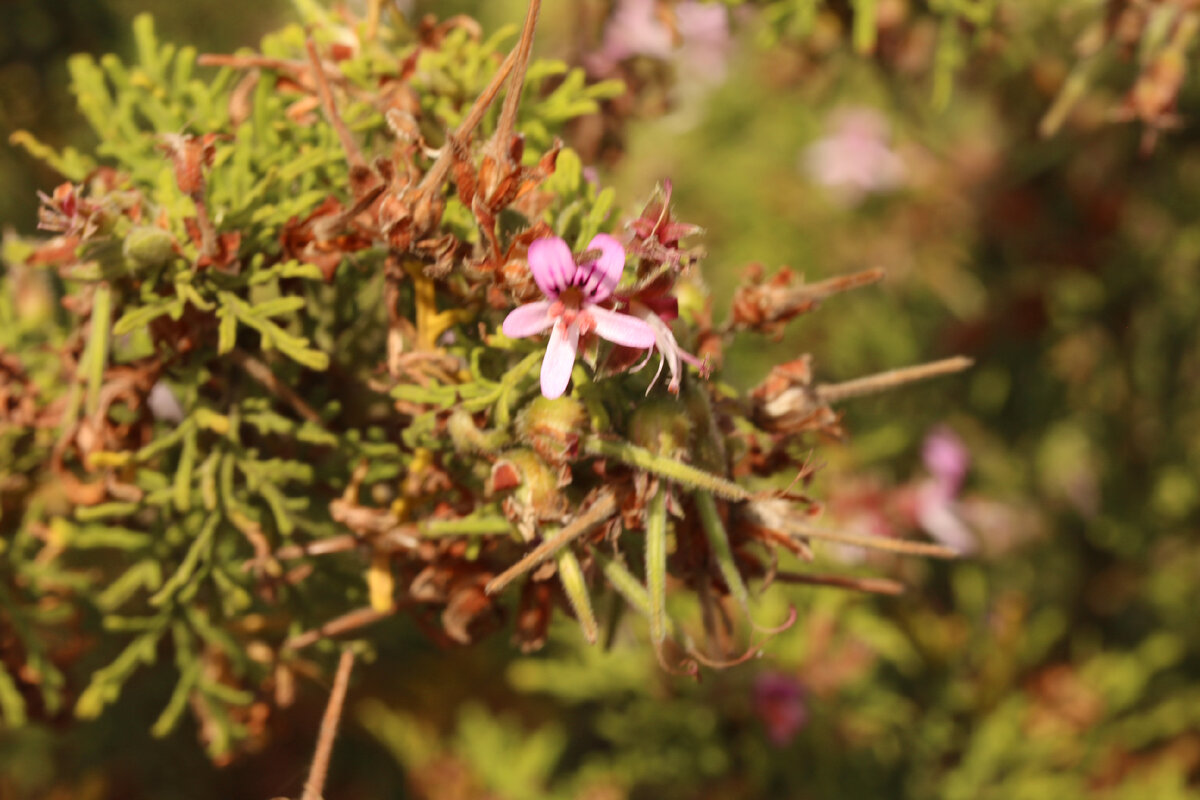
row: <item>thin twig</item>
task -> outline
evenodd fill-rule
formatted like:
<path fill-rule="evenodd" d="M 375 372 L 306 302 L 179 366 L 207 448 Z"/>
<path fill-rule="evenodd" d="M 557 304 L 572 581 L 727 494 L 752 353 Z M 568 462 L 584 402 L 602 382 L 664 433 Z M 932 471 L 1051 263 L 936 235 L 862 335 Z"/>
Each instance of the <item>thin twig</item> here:
<path fill-rule="evenodd" d="M 552 537 L 544 542 L 511 567 L 491 580 L 485 587 L 486 594 L 493 595 L 501 591 L 515 579 L 547 559 L 572 541 L 612 516 L 617 511 L 617 503 L 614 495 L 610 492 L 604 492 L 582 513 Z"/>
<path fill-rule="evenodd" d="M 310 406 L 290 387 L 278 379 L 267 365 L 252 355 L 239 348 L 235 348 L 230 354 L 233 359 L 243 370 L 264 387 L 292 406 L 295 411 L 304 419 L 319 425 L 324 425 L 320 415 Z"/>
<path fill-rule="evenodd" d="M 333 746 L 335 740 L 355 658 L 353 652 L 347 649 L 343 651 L 340 658 L 331 693 L 321 724 L 316 748 L 308 777 L 305 783 L 301 800 L 321 800 Z"/>
<path fill-rule="evenodd" d="M 908 383 L 960 372 L 972 366 L 974 362 L 971 358 L 960 356 L 950 358 L 924 364 L 887 371 L 835 384 L 819 385 L 815 389 L 818 400 L 823 403 L 830 404 L 857 397 L 889 390 Z"/>
<path fill-rule="evenodd" d="M 346 153 L 348 163 L 352 170 L 365 168 L 366 161 L 360 148 L 337 110 L 325 73 L 314 43 L 311 38 L 306 38 L 305 45 L 312 64 L 319 94 L 326 116 L 337 134 Z"/>
<path fill-rule="evenodd" d="M 277 560 L 288 560 L 300 558 L 307 556 L 316 556 L 349 551 L 358 548 L 362 543 L 360 538 L 351 534 L 346 534 L 301 544 L 293 544 L 279 548 L 274 555 Z"/>
<path fill-rule="evenodd" d="M 335 636 L 377 622 L 394 614 L 396 609 L 390 609 L 386 611 L 378 611 L 369 607 L 365 607 L 348 613 L 327 622 L 319 627 L 294 636 L 284 642 L 284 648 L 290 650 L 298 650 L 308 646 L 323 638 Z"/>
<path fill-rule="evenodd" d="M 815 283 L 798 285 L 787 292 L 787 305 L 794 305 L 804 301 L 823 300 L 833 295 L 874 284 L 882 280 L 886 274 L 884 269 L 876 267 L 849 274 L 835 276 Z"/>
<path fill-rule="evenodd" d="M 878 578 L 859 578 L 848 576 L 824 575 L 813 575 L 785 572 L 779 572 L 774 575 L 774 580 L 781 583 L 813 585 L 856 590 L 870 593 L 892 595 L 900 595 L 905 591 L 905 587 L 902 583 L 890 579 Z"/>
<path fill-rule="evenodd" d="M 463 141 L 474 131 L 494 101 L 505 81 L 513 70 L 517 62 L 521 43 L 509 53 L 488 85 L 476 100 L 457 129 L 451 134 L 451 138 Z M 418 191 L 429 192 L 440 187 L 453 161 L 455 148 L 448 141 L 417 187 Z M 525 42 L 526 36 L 532 36 L 532 27 L 537 19 L 527 16 L 525 28 L 522 32 L 521 42 Z"/>
<path fill-rule="evenodd" d="M 530 58 L 535 29 L 540 11 L 541 0 L 531 0 L 520 39 L 516 49 L 516 60 L 493 140 L 498 150 L 504 153 L 508 152 L 515 127 L 517 114 Z"/>
<path fill-rule="evenodd" d="M 960 556 L 958 552 L 950 548 L 932 543 L 916 542 L 879 536 L 835 531 L 819 527 L 797 520 L 789 520 L 787 524 L 790 533 L 796 536 L 826 540 L 854 546 L 904 554 L 947 559 L 954 559 Z"/>

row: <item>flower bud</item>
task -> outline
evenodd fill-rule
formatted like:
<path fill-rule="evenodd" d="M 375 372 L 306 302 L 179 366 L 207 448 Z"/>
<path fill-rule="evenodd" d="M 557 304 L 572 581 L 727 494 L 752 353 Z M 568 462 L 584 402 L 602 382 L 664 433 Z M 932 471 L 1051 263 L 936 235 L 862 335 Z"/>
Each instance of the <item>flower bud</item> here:
<path fill-rule="evenodd" d="M 576 398 L 564 397 L 553 398 L 539 397 L 530 402 L 517 417 L 516 428 L 520 438 L 534 448 L 541 457 L 552 464 L 561 465 L 573 460 L 577 456 L 579 439 L 588 429 L 588 416 L 585 407 Z"/>

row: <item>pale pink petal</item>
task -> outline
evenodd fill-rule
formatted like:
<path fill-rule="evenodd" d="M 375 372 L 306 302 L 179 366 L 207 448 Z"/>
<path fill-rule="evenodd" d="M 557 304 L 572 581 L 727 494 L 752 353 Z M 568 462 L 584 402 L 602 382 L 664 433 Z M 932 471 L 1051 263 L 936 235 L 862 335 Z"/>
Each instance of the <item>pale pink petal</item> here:
<path fill-rule="evenodd" d="M 553 324 L 554 318 L 549 315 L 550 301 L 538 301 L 517 307 L 510 312 L 502 324 L 502 330 L 505 336 L 512 338 L 522 338 L 531 336 L 547 329 Z"/>
<path fill-rule="evenodd" d="M 625 264 L 625 249 L 614 237 L 607 234 L 597 234 L 589 243 L 587 250 L 601 250 L 601 255 L 597 260 L 581 264 L 575 276 L 575 284 L 582 288 L 586 300 L 590 302 L 601 302 L 609 297 L 619 283 Z"/>
<path fill-rule="evenodd" d="M 540 377 L 542 393 L 545 397 L 553 399 L 561 396 L 565 391 L 570 379 L 578 347 L 579 329 L 577 325 L 567 325 L 560 323 L 553 328 L 542 364 Z"/>
<path fill-rule="evenodd" d="M 643 349 L 652 347 L 655 343 L 655 332 L 647 323 L 631 315 L 592 306 L 587 311 L 595 323 L 595 330 L 598 335 L 611 342 L 625 346 Z"/>
<path fill-rule="evenodd" d="M 530 244 L 528 251 L 528 264 L 536 282 L 546 296 L 556 299 L 561 291 L 573 284 L 575 278 L 576 268 L 573 255 L 565 241 L 555 236 L 536 240 Z"/>
<path fill-rule="evenodd" d="M 925 438 L 922 449 L 922 457 L 927 470 L 931 473 L 938 485 L 942 487 L 948 497 L 953 497 L 959 490 L 963 484 L 970 467 L 970 453 L 962 439 L 949 427 L 942 425 L 932 429 Z"/>

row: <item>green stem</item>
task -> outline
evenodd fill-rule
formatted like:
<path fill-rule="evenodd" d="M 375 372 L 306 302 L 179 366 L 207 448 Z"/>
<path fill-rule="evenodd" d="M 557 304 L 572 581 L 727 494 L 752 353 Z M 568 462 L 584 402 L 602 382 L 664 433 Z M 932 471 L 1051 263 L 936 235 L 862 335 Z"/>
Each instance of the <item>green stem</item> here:
<path fill-rule="evenodd" d="M 421 536 L 431 537 L 465 535 L 491 535 L 506 534 L 512 532 L 512 524 L 506 519 L 502 517 L 485 517 L 481 516 L 447 520 L 433 520 L 425 522 L 420 525 Z"/>
<path fill-rule="evenodd" d="M 590 599 L 585 577 L 578 559 L 570 549 L 564 549 L 557 554 L 558 575 L 564 590 L 580 624 L 588 644 L 595 644 L 598 639 L 598 627 Z"/>
<path fill-rule="evenodd" d="M 648 591 L 650 625 L 652 639 L 656 645 L 662 643 L 666 637 L 665 587 L 666 583 L 667 527 L 666 488 L 660 485 L 648 504 L 646 516 L 646 553 L 645 557 L 646 579 Z"/>
<path fill-rule="evenodd" d="M 99 405 L 99 393 L 103 383 L 104 371 L 107 360 L 111 323 L 112 303 L 111 288 L 106 284 L 97 285 L 93 299 L 89 338 L 84 363 L 87 380 L 87 388 L 85 409 L 88 416 L 95 414 Z"/>
<path fill-rule="evenodd" d="M 740 485 L 721 477 L 680 462 L 656 455 L 650 451 L 627 442 L 590 438 L 583 443 L 583 453 L 596 457 L 610 458 L 657 475 L 667 480 L 703 492 L 710 493 L 728 500 L 743 501 L 751 499 L 752 494 Z"/>
<path fill-rule="evenodd" d="M 705 534 L 722 576 L 734 597 L 744 609 L 749 607 L 749 594 L 735 562 L 729 542 L 726 530 L 713 496 L 696 492 L 693 496 Z"/>

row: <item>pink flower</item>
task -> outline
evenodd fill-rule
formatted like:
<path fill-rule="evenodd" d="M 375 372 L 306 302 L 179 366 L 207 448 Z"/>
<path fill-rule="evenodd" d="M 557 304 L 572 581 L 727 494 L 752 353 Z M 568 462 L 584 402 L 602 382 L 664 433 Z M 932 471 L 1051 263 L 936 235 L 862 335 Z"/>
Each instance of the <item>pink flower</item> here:
<path fill-rule="evenodd" d="M 727 9 L 717 4 L 706 4 L 685 0 L 672 7 L 661 5 L 655 0 L 617 0 L 611 17 L 606 25 L 600 49 L 586 56 L 585 63 L 592 74 L 605 75 L 612 73 L 618 63 L 634 56 L 641 56 L 665 60 L 677 54 L 688 75 L 708 83 L 716 83 L 724 78 L 731 44 Z"/>
<path fill-rule="evenodd" d="M 683 370 L 681 365 L 685 362 L 700 371 L 702 377 L 707 377 L 709 373 L 708 363 L 685 351 L 679 346 L 666 320 L 657 312 L 641 302 L 633 301 L 630 305 L 630 312 L 645 322 L 653 330 L 655 337 L 654 348 L 662 357 L 657 371 L 646 390 L 647 396 L 656 384 L 665 366 L 670 374 L 668 389 L 672 394 L 679 394 Z M 667 317 L 674 318 L 677 314 L 677 305 L 672 297 Z M 647 354 L 644 361 L 632 370 L 636 372 L 645 366 L 653 356 L 653 350 Z"/>
<path fill-rule="evenodd" d="M 950 428 L 939 425 L 928 432 L 922 445 L 922 457 L 926 468 L 933 477 L 936 483 L 947 496 L 955 496 L 961 488 L 970 465 L 970 454 L 963 440 Z"/>
<path fill-rule="evenodd" d="M 504 334 L 512 338 L 525 338 L 552 328 L 541 370 L 541 387 L 544 397 L 553 398 L 561 396 L 568 385 L 581 338 L 593 332 L 610 342 L 639 349 L 648 349 L 656 343 L 655 331 L 645 322 L 630 315 L 604 308 L 599 305 L 610 297 L 620 280 L 625 264 L 624 247 L 611 235 L 599 234 L 589 242 L 588 250 L 601 252 L 597 259 L 577 264 L 565 240 L 555 237 L 536 240 L 529 247 L 528 262 L 535 281 L 548 299 L 523 305 L 510 312 L 501 326 Z"/>
<path fill-rule="evenodd" d="M 829 134 L 811 145 L 803 154 L 803 165 L 814 180 L 828 188 L 836 199 L 854 206 L 868 194 L 886 192 L 898 188 L 905 182 L 906 170 L 901 158 L 889 145 L 889 127 L 887 119 L 868 107 L 843 110 L 834 116 Z"/>
<path fill-rule="evenodd" d="M 928 433 L 923 444 L 922 453 L 924 464 L 932 477 L 917 486 L 915 514 L 918 522 L 934 539 L 965 554 L 977 550 L 977 539 L 961 518 L 958 497 L 970 465 L 970 454 L 961 438 L 953 430 L 939 425 Z"/>

